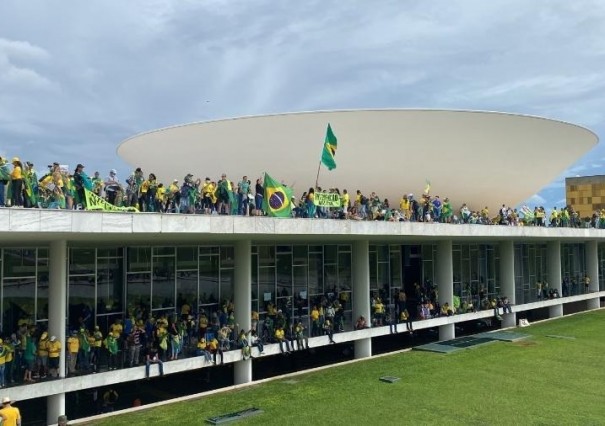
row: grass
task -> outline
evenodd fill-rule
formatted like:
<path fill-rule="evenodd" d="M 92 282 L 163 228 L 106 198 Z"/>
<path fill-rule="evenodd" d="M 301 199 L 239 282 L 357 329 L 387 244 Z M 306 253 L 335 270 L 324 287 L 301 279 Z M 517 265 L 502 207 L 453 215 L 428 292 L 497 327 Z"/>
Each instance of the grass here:
<path fill-rule="evenodd" d="M 596 425 L 605 423 L 605 370 L 602 365 L 605 352 L 605 309 L 533 325 L 519 331 L 531 335 L 531 339 L 515 342 L 499 342 L 447 355 L 415 351 L 382 357 L 227 392 L 198 399 L 112 417 L 87 424 L 108 425 L 203 424 L 204 419 L 255 406 L 265 413 L 237 422 L 238 425 L 358 425 L 376 423 L 383 425 L 422 424 L 479 425 L 515 424 L 532 425 Z M 377 380 L 383 374 L 401 377 L 400 381 L 390 384 Z M 551 338 L 547 335 L 570 336 L 576 339 Z"/>

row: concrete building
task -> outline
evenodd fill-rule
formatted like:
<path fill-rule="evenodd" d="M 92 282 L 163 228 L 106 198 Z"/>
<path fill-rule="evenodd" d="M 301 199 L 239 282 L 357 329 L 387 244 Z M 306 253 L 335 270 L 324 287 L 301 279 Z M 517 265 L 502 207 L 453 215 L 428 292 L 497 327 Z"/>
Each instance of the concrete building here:
<path fill-rule="evenodd" d="M 536 312 L 556 318 L 572 311 L 596 309 L 605 295 L 605 230 L 585 229 L 465 225 L 171 214 L 0 209 L 0 313 L 3 335 L 14 331 L 23 318 L 35 323 L 65 343 L 67 333 L 75 327 L 99 325 L 104 334 L 116 318 L 123 318 L 131 307 L 143 307 L 149 315 L 178 314 L 185 302 L 196 312 L 217 310 L 224 299 L 233 300 L 239 328 L 250 329 L 253 310 L 265 321 L 268 302 L 308 325 L 311 305 L 324 295 L 337 294 L 344 304 L 344 331 L 333 336 L 337 343 L 351 342 L 356 358 L 372 357 L 372 340 L 390 334 L 389 326 L 352 330 L 356 317 L 372 318 L 370 295 L 381 295 L 388 303 L 400 288 L 413 298 L 415 283 L 432 283 L 437 286 L 439 303 L 507 295 L 513 311 L 503 316 L 502 327 L 515 326 L 517 317 Z M 215 177 L 226 171 L 234 181 L 236 174 L 267 172 L 302 191 L 313 184 L 328 121 L 339 138 L 336 170 L 322 175 L 322 186 L 376 192 L 398 201 L 403 192 L 422 191 L 426 178 L 432 181 L 432 192 L 478 209 L 486 205 L 495 210 L 501 203 L 517 204 L 540 189 L 598 142 L 594 133 L 574 125 L 539 118 L 487 112 L 394 110 L 386 111 L 345 111 L 293 114 L 225 120 L 174 127 L 134 136 L 117 149 L 121 157 L 168 182 L 177 170 Z M 0 389 L 0 395 L 19 401 L 45 397 L 48 424 L 66 412 L 66 394 L 145 378 L 144 366 L 66 378 L 65 362 L 60 363 L 60 379 Z M 414 322 L 415 330 L 436 329 L 440 340 L 455 338 L 456 324 L 494 317 L 492 309 Z M 242 360 L 239 350 L 225 353 L 225 362 L 233 365 L 233 384 L 252 382 L 255 360 Z M 166 375 L 210 367 L 201 356 L 164 363 Z M 535 283 L 546 282 L 563 297 L 544 300 Z M 328 346 L 328 336 L 310 337 L 310 348 Z M 264 351 L 268 357 L 279 353 L 278 344 L 269 344 Z M 592 279 L 586 289 L 581 283 L 585 274 Z M 66 360 L 64 343 L 60 359 Z"/>
<path fill-rule="evenodd" d="M 153 313 L 177 312 L 183 299 L 198 309 L 211 309 L 220 299 L 234 299 L 237 320 L 243 328 L 249 328 L 251 311 L 257 310 L 263 320 L 266 303 L 270 301 L 307 321 L 310 301 L 316 296 L 335 291 L 346 293 L 346 331 L 335 335 L 336 342 L 354 342 L 356 358 L 372 356 L 372 339 L 389 333 L 389 326 L 352 331 L 353 320 L 361 315 L 371 319 L 370 293 L 391 295 L 399 287 L 412 291 L 413 282 L 430 280 L 438 286 L 440 302 L 453 304 L 453 297 L 472 298 L 481 285 L 489 296 L 507 295 L 513 304 L 512 313 L 504 316 L 502 326 L 514 326 L 518 315 L 528 311 L 547 310 L 550 317 L 562 316 L 573 306 L 573 310 L 597 309 L 604 294 L 605 232 L 597 229 L 582 229 L 346 221 L 220 216 L 110 213 L 5 209 L 0 210 L 0 272 L 3 331 L 13 330 L 19 317 L 28 316 L 65 342 L 66 333 L 74 324 L 83 306 L 89 307 L 94 322 L 104 328 L 115 318 L 123 316 L 127 307 L 142 303 Z M 67 378 L 62 362 L 60 380 L 30 384 L 9 389 L 11 398 L 18 400 L 46 397 L 49 423 L 65 412 L 65 393 L 144 378 L 144 366 Z M 455 337 L 455 323 L 493 317 L 492 309 L 415 322 L 415 330 L 438 327 L 441 340 Z M 226 353 L 225 362 L 234 364 L 234 384 L 252 381 L 253 361 L 242 361 L 238 350 Z M 209 367 L 201 357 L 165 362 L 165 374 Z M 546 281 L 566 297 L 542 300 L 536 296 L 536 281 Z M 586 274 L 591 277 L 590 288 L 563 289 L 565 278 L 578 281 Z M 329 344 L 326 336 L 310 338 L 311 348 Z M 267 345 L 266 356 L 280 353 L 276 345 Z M 289 296 L 302 300 L 300 305 L 286 303 Z"/>
<path fill-rule="evenodd" d="M 597 175 L 593 176 L 569 177 L 565 179 L 566 199 L 566 203 L 573 206 L 578 213 L 580 218 L 591 217 L 594 212 L 605 208 L 605 175 Z"/>

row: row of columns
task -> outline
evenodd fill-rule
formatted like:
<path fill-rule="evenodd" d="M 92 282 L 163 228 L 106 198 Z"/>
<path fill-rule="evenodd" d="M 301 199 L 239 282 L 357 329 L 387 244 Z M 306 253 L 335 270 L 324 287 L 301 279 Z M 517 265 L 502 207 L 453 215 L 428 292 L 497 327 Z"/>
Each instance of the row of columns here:
<path fill-rule="evenodd" d="M 55 335 L 60 342 L 65 343 L 67 302 L 67 245 L 65 240 L 51 242 L 49 256 L 49 334 Z M 235 276 L 234 295 L 235 315 L 242 329 L 249 330 L 251 325 L 251 240 L 241 240 L 235 243 L 235 259 L 234 270 Z M 361 315 L 371 323 L 369 251 L 369 240 L 359 240 L 352 244 L 352 298 L 353 322 Z M 442 240 L 437 243 L 435 264 L 437 268 L 435 272 L 440 302 L 453 305 L 453 271 L 452 240 Z M 515 304 L 514 241 L 501 241 L 500 246 L 500 276 L 501 292 L 508 297 L 511 304 Z M 550 285 L 561 293 L 561 245 L 559 241 L 552 241 L 547 244 L 548 277 Z M 590 291 L 599 291 L 598 245 L 596 241 L 588 241 L 585 246 L 587 274 L 591 277 Z M 65 413 L 65 394 L 61 393 L 47 397 L 47 419 L 49 424 L 55 423 L 58 417 Z M 234 365 L 234 384 L 240 384 L 252 382 L 252 360 L 237 361 Z M 354 341 L 355 358 L 372 357 L 372 341 L 369 337 Z M 449 340 L 455 338 L 455 327 L 453 323 L 439 326 L 439 340 Z M 516 313 L 503 315 L 503 327 L 513 327 L 516 323 Z M 563 316 L 562 305 L 550 306 L 550 317 Z M 65 377 L 65 344 L 61 349 L 60 377 Z M 599 307 L 599 298 L 588 300 L 588 309 L 595 309 Z"/>

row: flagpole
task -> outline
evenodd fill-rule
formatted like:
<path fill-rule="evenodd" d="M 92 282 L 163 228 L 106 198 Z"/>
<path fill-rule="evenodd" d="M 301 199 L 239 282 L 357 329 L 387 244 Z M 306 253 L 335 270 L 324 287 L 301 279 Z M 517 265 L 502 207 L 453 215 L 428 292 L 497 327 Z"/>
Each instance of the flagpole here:
<path fill-rule="evenodd" d="M 318 182 L 321 166 L 321 159 L 320 159 L 318 167 L 318 170 L 316 179 L 315 188 L 318 188 Z"/>

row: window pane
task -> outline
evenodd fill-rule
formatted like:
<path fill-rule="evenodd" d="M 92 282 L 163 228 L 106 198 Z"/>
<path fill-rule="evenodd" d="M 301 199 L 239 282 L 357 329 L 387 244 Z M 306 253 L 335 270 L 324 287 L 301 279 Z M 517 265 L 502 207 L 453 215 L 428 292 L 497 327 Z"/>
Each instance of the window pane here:
<path fill-rule="evenodd" d="M 275 246 L 258 246 L 259 264 L 261 266 L 275 266 Z"/>
<path fill-rule="evenodd" d="M 151 272 L 151 248 L 147 247 L 133 247 L 128 249 L 128 272 Z"/>
<path fill-rule="evenodd" d="M 174 257 L 154 257 L 153 263 L 152 308 L 154 310 L 160 308 L 175 308 L 175 262 Z"/>
<path fill-rule="evenodd" d="M 323 275 L 322 254 L 310 254 L 309 257 L 308 278 L 309 292 L 311 294 L 319 294 L 323 293 Z"/>
<path fill-rule="evenodd" d="M 324 292 L 328 293 L 331 292 L 333 293 L 337 291 L 336 286 L 337 288 L 338 278 L 337 265 L 324 265 Z"/>
<path fill-rule="evenodd" d="M 127 276 L 127 303 L 129 308 L 139 307 L 143 308 L 147 311 L 149 311 L 151 298 L 151 273 L 129 273 Z"/>
<path fill-rule="evenodd" d="M 293 264 L 296 265 L 307 265 L 308 259 L 308 249 L 306 245 L 298 245 L 293 247 Z"/>
<path fill-rule="evenodd" d="M 177 308 L 180 310 L 184 303 L 193 308 L 198 305 L 197 296 L 197 287 L 198 281 L 197 276 L 197 272 L 189 271 L 183 271 L 181 272 L 177 272 L 177 300 L 178 304 Z"/>
<path fill-rule="evenodd" d="M 153 255 L 157 256 L 162 255 L 174 256 L 175 252 L 175 247 L 170 247 L 162 246 L 160 247 L 153 247 Z"/>
<path fill-rule="evenodd" d="M 338 290 L 349 289 L 351 288 L 351 253 L 343 253 L 341 252 L 338 257 Z"/>
<path fill-rule="evenodd" d="M 17 324 L 20 319 L 27 319 L 29 323 L 33 323 L 35 319 L 35 278 L 22 278 L 20 279 L 4 279 L 3 286 L 3 331 L 13 331 L 17 329 Z"/>
<path fill-rule="evenodd" d="M 36 249 L 4 249 L 4 278 L 19 277 L 31 277 L 35 276 Z"/>
<path fill-rule="evenodd" d="M 235 266 L 234 265 L 234 247 L 230 246 L 224 246 L 220 248 L 220 256 L 221 268 L 226 268 Z"/>
<path fill-rule="evenodd" d="M 335 245 L 325 245 L 324 248 L 325 263 L 328 264 L 333 264 L 337 262 L 337 246 Z"/>
<path fill-rule="evenodd" d="M 259 304 L 264 312 L 265 307 L 268 302 L 275 302 L 276 281 L 275 274 L 275 267 L 259 267 Z"/>
<path fill-rule="evenodd" d="M 48 308 L 49 286 L 49 282 L 48 267 L 40 267 L 39 265 L 38 271 L 37 294 L 37 309 L 36 320 L 48 320 Z M 47 262 L 46 258 L 43 262 Z"/>
<path fill-rule="evenodd" d="M 114 312 L 123 312 L 123 262 L 121 258 L 115 259 L 102 259 L 98 260 L 97 271 L 97 314 L 102 314 Z"/>
<path fill-rule="evenodd" d="M 198 259 L 196 247 L 177 247 L 177 270 L 197 270 L 197 259 Z"/>
<path fill-rule="evenodd" d="M 277 276 L 278 296 L 284 297 L 291 296 L 292 288 L 292 254 L 279 254 L 277 257 Z"/>
<path fill-rule="evenodd" d="M 94 320 L 93 309 L 95 305 L 95 275 L 89 275 L 87 276 L 69 276 L 69 303 L 68 324 L 71 330 L 78 328 L 83 324 L 90 328 L 94 325 Z"/>
<path fill-rule="evenodd" d="M 199 279 L 200 305 L 206 305 L 215 304 L 219 302 L 218 281 L 219 277 L 218 256 L 204 256 L 199 258 Z"/>
<path fill-rule="evenodd" d="M 221 280 L 220 289 L 220 301 L 223 302 L 228 301 L 226 300 L 233 301 L 234 299 L 234 269 L 222 269 L 220 276 Z"/>

